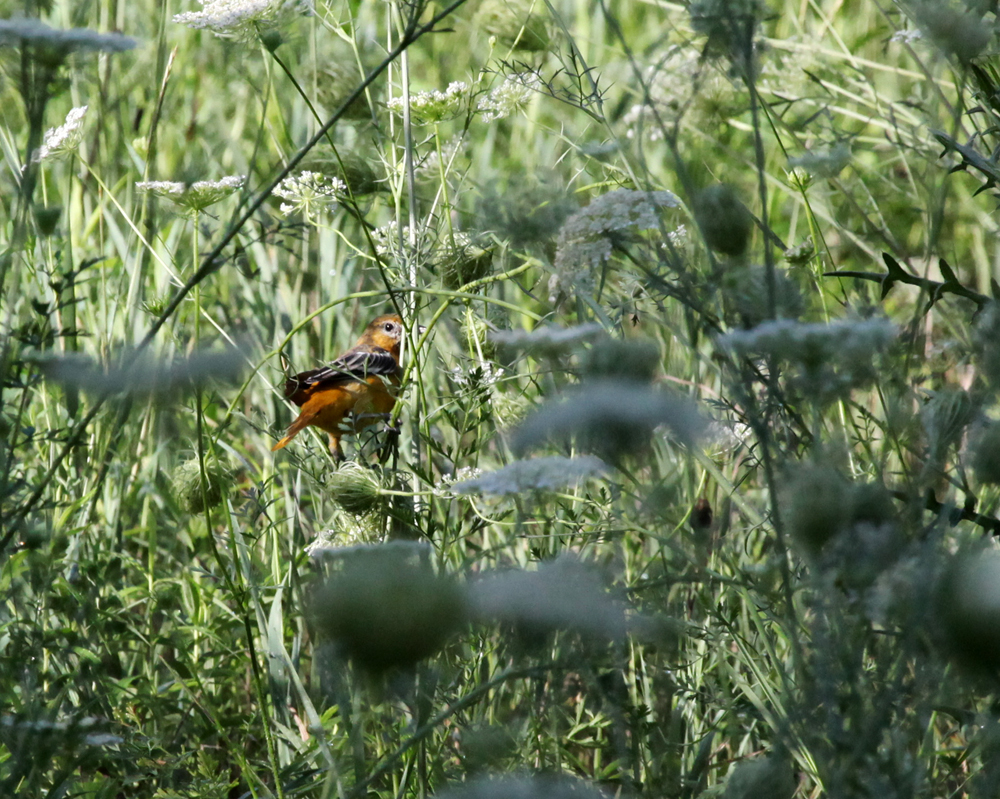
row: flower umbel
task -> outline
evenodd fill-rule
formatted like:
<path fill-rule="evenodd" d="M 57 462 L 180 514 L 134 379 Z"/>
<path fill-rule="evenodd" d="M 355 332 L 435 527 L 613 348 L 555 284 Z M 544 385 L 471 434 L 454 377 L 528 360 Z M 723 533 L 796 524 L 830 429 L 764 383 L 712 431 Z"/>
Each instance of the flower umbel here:
<path fill-rule="evenodd" d="M 624 384 L 619 380 L 593 380 L 579 385 L 563 393 L 561 399 L 548 402 L 521 425 L 511 442 L 516 453 L 538 446 L 547 440 L 563 442 L 574 437 L 581 449 L 590 450 L 611 461 L 642 452 L 652 442 L 655 429 L 662 425 L 668 427 L 676 438 L 685 443 L 693 443 L 704 430 L 705 424 L 695 404 L 683 397 L 643 383 Z"/>
<path fill-rule="evenodd" d="M 304 171 L 295 176 L 288 176 L 272 192 L 277 196 L 288 201 L 280 206 L 281 213 L 287 215 L 300 211 L 309 222 L 324 211 L 332 211 L 336 206 L 339 198 L 347 194 L 347 185 L 338 178 L 311 171 Z"/>
<path fill-rule="evenodd" d="M 300 16 L 307 16 L 313 13 L 312 0 L 202 0 L 202 10 L 174 15 L 173 21 L 195 29 L 208 30 L 217 36 L 247 42 L 256 40 L 261 34 L 279 27 Z"/>
<path fill-rule="evenodd" d="M 456 483 L 451 488 L 459 494 L 477 494 L 501 496 L 517 494 L 527 491 L 554 490 L 572 485 L 585 478 L 605 476 L 609 470 L 607 464 L 593 456 L 569 457 L 553 456 L 516 461 L 498 470 Z"/>
<path fill-rule="evenodd" d="M 632 229 L 645 230 L 658 228 L 658 211 L 663 208 L 677 208 L 680 204 L 679 199 L 670 191 L 642 191 L 618 188 L 595 199 L 585 208 L 568 218 L 560 231 L 555 262 L 556 273 L 562 278 L 601 267 L 612 255 L 612 234 Z"/>
<path fill-rule="evenodd" d="M 198 181 L 191 184 L 169 181 L 148 181 L 136 183 L 136 189 L 141 192 L 147 192 L 168 198 L 183 209 L 192 213 L 198 213 L 244 187 L 247 176 L 228 176 L 216 181 Z"/>
<path fill-rule="evenodd" d="M 430 124 L 454 117 L 462 113 L 468 100 L 470 88 L 467 83 L 460 81 L 451 82 L 444 92 L 434 90 L 412 94 L 409 99 L 410 111 L 414 121 L 423 124 Z M 387 102 L 387 108 L 394 113 L 401 114 L 406 104 L 406 97 L 394 97 Z"/>
<path fill-rule="evenodd" d="M 17 17 L 10 19 L 0 20 L 0 46 L 32 46 L 38 48 L 48 48 L 58 61 L 73 52 L 85 51 L 115 53 L 133 49 L 137 45 L 135 40 L 117 33 L 104 34 L 85 28 L 63 29 L 55 29 L 34 18 Z"/>
<path fill-rule="evenodd" d="M 483 113 L 483 121 L 489 122 L 509 116 L 527 104 L 533 93 L 537 91 L 541 82 L 535 74 L 528 72 L 508 75 L 501 84 L 480 100 L 477 105 L 477 110 Z"/>
<path fill-rule="evenodd" d="M 64 124 L 56 128 L 50 128 L 44 135 L 42 146 L 35 151 L 32 161 L 37 163 L 47 158 L 60 156 L 73 152 L 82 139 L 83 133 L 82 127 L 83 119 L 89 106 L 74 107 L 67 115 Z"/>
<path fill-rule="evenodd" d="M 769 356 L 798 365 L 800 371 L 797 379 L 803 391 L 817 397 L 832 396 L 874 378 L 876 374 L 876 357 L 890 345 L 897 333 L 896 327 L 886 319 L 871 318 L 867 319 L 846 319 L 825 323 L 804 323 L 788 320 L 769 321 L 747 330 L 733 331 L 717 339 L 719 346 L 742 356 Z"/>

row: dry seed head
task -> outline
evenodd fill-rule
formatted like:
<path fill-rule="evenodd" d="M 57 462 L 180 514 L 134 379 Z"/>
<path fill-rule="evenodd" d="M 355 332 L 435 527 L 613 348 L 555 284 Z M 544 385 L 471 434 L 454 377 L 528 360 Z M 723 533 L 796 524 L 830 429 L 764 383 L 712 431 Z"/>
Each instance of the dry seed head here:
<path fill-rule="evenodd" d="M 482 248 L 467 236 L 456 233 L 451 242 L 446 242 L 435 252 L 439 273 L 446 288 L 456 290 L 467 284 L 485 277 L 492 271 L 493 259 L 493 248 Z"/>
<path fill-rule="evenodd" d="M 783 490 L 783 500 L 781 504 L 782 519 L 791 537 L 803 554 L 812 557 L 818 557 L 825 546 L 844 529 L 850 518 L 851 500 L 849 485 L 835 469 L 827 465 L 806 462 L 796 464 L 789 471 L 791 478 Z"/>
<path fill-rule="evenodd" d="M 930 392 L 930 398 L 921 410 L 921 418 L 927 438 L 929 451 L 932 459 L 943 457 L 949 448 L 960 443 L 966 427 L 973 421 L 976 411 L 975 403 L 969 393 L 961 389 L 948 387 L 938 391 Z"/>
<path fill-rule="evenodd" d="M 32 208 L 39 235 L 43 237 L 51 236 L 55 231 L 62 213 L 62 206 L 48 206 L 36 205 Z"/>
<path fill-rule="evenodd" d="M 203 492 L 201 468 L 198 458 L 192 458 L 181 463 L 173 470 L 172 483 L 181 504 L 189 513 L 204 513 L 207 505 L 209 509 L 221 503 L 229 494 L 233 487 L 233 472 L 213 457 L 207 456 L 205 460 L 205 488 Z"/>
<path fill-rule="evenodd" d="M 974 671 L 996 675 L 1000 667 L 1000 552 L 991 548 L 982 548 L 977 550 L 961 552 L 954 556 L 941 581 L 937 596 L 937 604 L 944 641 L 947 650 L 958 662 Z"/>
<path fill-rule="evenodd" d="M 983 484 L 1000 484 L 1000 422 L 992 421 L 985 425 L 979 434 L 978 439 L 974 445 L 972 467 L 977 479 Z"/>
<path fill-rule="evenodd" d="M 626 340 L 607 338 L 601 338 L 591 348 L 583 352 L 580 357 L 582 373 L 589 378 L 600 378 L 619 379 L 644 383 L 652 382 L 660 362 L 660 350 L 656 342 L 648 339 Z"/>
<path fill-rule="evenodd" d="M 763 266 L 752 265 L 727 269 L 722 279 L 723 297 L 727 312 L 736 315 L 742 327 L 754 327 L 772 318 L 797 319 L 803 311 L 804 303 L 796 282 L 782 269 L 774 269 L 774 315 L 771 315 L 767 274 Z"/>
<path fill-rule="evenodd" d="M 343 462 L 329 479 L 326 487 L 335 502 L 348 512 L 357 515 L 363 515 L 379 507 L 383 503 L 382 486 L 377 474 L 374 470 L 354 462 Z"/>
<path fill-rule="evenodd" d="M 791 799 L 797 786 L 793 771 L 787 761 L 775 756 L 753 758 L 738 764 L 729 776 L 722 799 Z"/>
<path fill-rule="evenodd" d="M 712 250 L 733 257 L 742 255 L 748 246 L 753 227 L 753 218 L 746 206 L 741 202 L 734 188 L 727 184 L 716 184 L 701 191 L 695 199 L 694 208 L 695 217 L 707 244 Z"/>
<path fill-rule="evenodd" d="M 989 42 L 991 35 L 991 28 L 980 15 L 970 13 L 940 0 L 927 0 L 911 5 L 911 12 L 919 23 L 923 32 L 944 52 L 955 57 L 964 64 L 979 55 Z"/>
<path fill-rule="evenodd" d="M 552 38 L 543 12 L 546 8 L 544 3 L 521 0 L 485 0 L 475 17 L 474 23 L 477 28 L 496 38 L 497 42 L 505 48 L 512 48 L 516 51 L 533 52 L 543 52 L 549 49 Z"/>
<path fill-rule="evenodd" d="M 407 667 L 437 652 L 466 621 L 464 590 L 450 576 L 436 573 L 426 563 L 413 560 L 414 545 L 395 544 L 352 548 L 342 559 L 340 567 L 316 593 L 312 604 L 315 623 L 320 631 L 340 644 L 347 655 L 362 667 L 378 672 L 394 667 Z"/>
<path fill-rule="evenodd" d="M 353 54 L 344 52 L 342 56 L 328 62 L 322 70 L 325 75 L 318 88 L 318 100 L 331 112 L 340 108 L 362 82 L 364 77 Z M 349 104 L 344 113 L 344 119 L 357 120 L 370 120 L 373 116 L 366 97 L 363 92 Z"/>
<path fill-rule="evenodd" d="M 491 405 L 496 425 L 499 430 L 508 430 L 520 424 L 526 418 L 532 407 L 531 401 L 520 391 L 503 391 L 494 386 L 491 396 Z"/>

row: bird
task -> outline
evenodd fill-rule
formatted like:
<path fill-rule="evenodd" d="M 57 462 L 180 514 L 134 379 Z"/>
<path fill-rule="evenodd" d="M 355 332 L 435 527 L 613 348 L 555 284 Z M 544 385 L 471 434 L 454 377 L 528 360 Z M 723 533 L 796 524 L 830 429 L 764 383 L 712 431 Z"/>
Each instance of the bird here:
<path fill-rule="evenodd" d="M 271 451 L 283 449 L 304 427 L 315 426 L 328 433 L 330 451 L 337 462 L 345 460 L 340 438 L 348 431 L 358 432 L 386 417 L 394 408 L 400 377 L 400 347 L 403 334 L 403 321 L 397 314 L 387 314 L 378 317 L 369 324 L 354 346 L 327 366 L 299 373 L 286 379 L 283 396 L 301 409 L 299 415 Z M 345 418 L 351 417 L 349 424 L 345 425 Z"/>

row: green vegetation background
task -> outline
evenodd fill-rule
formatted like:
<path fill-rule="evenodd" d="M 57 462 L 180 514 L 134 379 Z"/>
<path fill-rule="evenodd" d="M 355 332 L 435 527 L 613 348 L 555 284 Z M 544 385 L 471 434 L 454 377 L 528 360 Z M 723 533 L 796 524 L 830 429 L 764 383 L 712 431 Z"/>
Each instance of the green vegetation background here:
<path fill-rule="evenodd" d="M 173 21 L 187 4 L 103 2 L 2 4 L 3 16 L 38 15 L 53 28 L 117 32 L 137 42 L 0 31 L 0 433 L 0 795 L 38 797 L 428 796 L 469 779 L 467 792 L 529 795 L 592 790 L 529 775 L 572 775 L 621 796 L 990 796 L 1000 775 L 996 674 L 1000 661 L 1000 568 L 992 548 L 1000 467 L 994 414 L 999 316 L 993 304 L 999 96 L 995 2 L 895 4 L 878 0 L 707 0 L 689 5 L 637 0 L 318 4 L 232 40 Z M 376 439 L 350 439 L 348 466 L 337 469 L 321 435 L 306 431 L 279 454 L 269 450 L 293 417 L 280 392 L 285 372 L 310 368 L 346 350 L 370 318 L 396 308 L 408 323 L 397 449 L 379 462 Z M 346 181 L 336 205 L 300 184 L 289 214 L 266 189 L 305 170 Z M 87 105 L 70 146 L 34 161 L 43 133 Z M 209 205 L 195 183 L 245 175 L 243 186 Z M 700 430 L 684 401 L 696 402 L 709 427 Z M 788 320 L 766 341 L 759 325 Z M 144 192 L 148 180 L 183 184 Z"/>

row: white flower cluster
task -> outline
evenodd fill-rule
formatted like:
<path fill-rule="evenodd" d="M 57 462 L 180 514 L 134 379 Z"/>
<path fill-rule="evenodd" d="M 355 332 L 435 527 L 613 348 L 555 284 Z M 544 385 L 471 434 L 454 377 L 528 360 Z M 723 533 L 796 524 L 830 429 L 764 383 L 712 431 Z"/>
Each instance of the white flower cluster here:
<path fill-rule="evenodd" d="M 444 92 L 434 90 L 412 94 L 409 99 L 409 106 L 413 121 L 423 124 L 430 124 L 454 117 L 462 113 L 470 93 L 470 86 L 461 80 L 450 83 Z M 387 107 L 391 112 L 402 114 L 406 104 L 406 99 L 402 97 L 394 97 L 387 102 Z"/>
<path fill-rule="evenodd" d="M 597 323 L 587 323 L 568 328 L 561 328 L 549 326 L 540 327 L 530 332 L 515 330 L 493 332 L 490 336 L 491 340 L 500 347 L 520 350 L 531 353 L 540 353 L 556 355 L 576 350 L 580 344 L 606 335 L 604 329 Z"/>
<path fill-rule="evenodd" d="M 478 389 L 491 387 L 495 385 L 503 378 L 505 371 L 502 367 L 491 363 L 483 363 L 473 368 L 465 367 L 456 367 L 451 370 L 451 379 L 458 387 Z"/>
<path fill-rule="evenodd" d="M 399 263 L 407 261 L 408 257 L 417 257 L 423 251 L 422 244 L 428 236 L 426 227 L 421 226 L 417 229 L 413 244 L 411 246 L 411 226 L 404 226 L 402 233 L 399 232 L 398 222 L 393 220 L 385 225 L 371 231 L 371 236 L 376 248 L 376 252 L 381 258 Z"/>
<path fill-rule="evenodd" d="M 815 396 L 830 395 L 872 379 L 876 373 L 876 357 L 890 345 L 897 335 L 897 328 L 889 320 L 874 317 L 869 319 L 847 319 L 826 323 L 805 323 L 792 320 L 771 320 L 751 329 L 734 331 L 717 338 L 718 345 L 739 355 L 772 357 L 798 366 L 800 370 L 799 381 L 804 391 Z"/>
<path fill-rule="evenodd" d="M 82 124 L 88 106 L 73 108 L 67 115 L 64 124 L 56 128 L 51 128 L 44 134 L 43 143 L 34 153 L 32 161 L 37 163 L 47 158 L 55 157 L 71 153 L 79 144 L 82 139 L 83 133 Z"/>
<path fill-rule="evenodd" d="M 646 230 L 657 228 L 659 224 L 658 213 L 661 208 L 678 208 L 681 201 L 670 191 L 643 191 L 618 188 L 595 199 L 587 206 L 567 219 L 560 230 L 555 261 L 556 272 L 562 276 L 571 275 L 580 271 L 596 269 L 609 259 L 612 251 L 610 234 L 631 229 Z"/>
<path fill-rule="evenodd" d="M 208 30 L 217 36 L 244 42 L 255 41 L 261 32 L 277 28 L 297 17 L 310 15 L 314 12 L 312 0 L 202 0 L 202 11 L 181 13 L 174 16 L 173 21 L 195 29 Z"/>
<path fill-rule="evenodd" d="M 452 488 L 456 493 L 501 496 L 518 494 L 529 491 L 554 490 L 575 484 L 585 478 L 607 476 L 608 466 L 601 460 L 593 456 L 570 457 L 552 456 L 515 461 L 501 469 L 455 483 Z"/>
<path fill-rule="evenodd" d="M 243 188 L 247 176 L 228 176 L 216 181 L 200 181 L 190 184 L 168 181 L 156 181 L 136 182 L 137 191 L 150 193 L 168 198 L 182 208 L 190 212 L 199 212 Z"/>
<path fill-rule="evenodd" d="M 339 199 L 347 194 L 347 185 L 337 177 L 327 176 L 317 172 L 304 171 L 295 176 L 290 176 L 281 181 L 273 191 L 274 195 L 288 201 L 280 206 L 281 213 L 287 215 L 298 212 L 302 213 L 306 220 L 311 222 L 317 215 L 335 208 Z"/>
<path fill-rule="evenodd" d="M 460 136 L 455 136 L 443 144 L 440 148 L 429 152 L 417 165 L 415 171 L 418 180 L 440 180 L 442 169 L 447 172 L 458 155 L 462 154 L 466 147 L 468 141 Z"/>
<path fill-rule="evenodd" d="M 610 461 L 623 454 L 632 454 L 650 443 L 657 428 L 664 426 L 682 443 L 691 444 L 700 437 L 706 426 L 696 404 L 687 398 L 657 387 L 615 379 L 599 379 L 586 382 L 565 390 L 559 397 L 547 401 L 521 424 L 512 439 L 512 448 L 518 453 L 537 447 L 548 441 L 567 443 L 574 438 L 580 448 L 604 454 Z"/>
<path fill-rule="evenodd" d="M 910 29 L 908 30 L 899 30 L 894 33 L 890 39 L 890 41 L 895 43 L 910 44 L 915 41 L 923 38 L 923 32 L 919 29 Z"/>
<path fill-rule="evenodd" d="M 62 29 L 55 29 L 32 17 L 15 17 L 8 19 L 0 20 L 0 46 L 13 46 L 18 47 L 29 45 L 49 48 L 57 55 L 64 56 L 77 51 L 89 51 L 113 53 L 135 49 L 136 41 L 129 37 L 116 33 L 103 34 L 86 28 Z"/>
<path fill-rule="evenodd" d="M 533 93 L 537 92 L 541 82 L 536 74 L 528 72 L 508 75 L 501 84 L 480 100 L 477 106 L 477 110 L 483 113 L 483 121 L 488 122 L 507 117 L 527 104 Z"/>
<path fill-rule="evenodd" d="M 624 603 L 616 601 L 607 591 L 599 573 L 594 568 L 565 555 L 555 561 L 541 564 L 537 571 L 511 570 L 488 574 L 469 584 L 469 605 L 473 617 L 488 621 L 500 620 L 539 631 L 571 630 L 592 638 L 604 640 L 621 640 L 629 630 Z"/>

